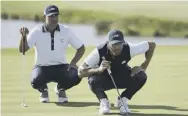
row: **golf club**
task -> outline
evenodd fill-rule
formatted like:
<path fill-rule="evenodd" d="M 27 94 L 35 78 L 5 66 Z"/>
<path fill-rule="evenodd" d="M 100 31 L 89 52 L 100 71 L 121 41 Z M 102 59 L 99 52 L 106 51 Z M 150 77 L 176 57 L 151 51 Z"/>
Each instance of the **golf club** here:
<path fill-rule="evenodd" d="M 125 104 L 124 104 L 119 91 L 114 80 L 113 75 L 112 77 L 112 73 L 109 67 L 107 70 L 109 74 L 114 85 L 116 90 L 117 90 L 118 96 L 120 99 L 121 103 L 124 107 L 126 111 L 126 115 L 129 116 L 128 112 L 127 112 Z M 105 60 L 105 57 L 102 57 L 103 60 Z"/>
<path fill-rule="evenodd" d="M 25 90 L 25 86 L 24 85 L 26 84 L 25 80 L 26 82 L 25 77 L 25 70 L 24 72 L 26 64 L 25 57 L 25 45 L 24 45 L 26 40 L 25 39 L 27 38 L 23 38 L 22 45 L 22 72 L 21 70 L 23 83 L 22 85 L 23 85 L 22 89 L 23 87 L 22 92 L 22 100 L 21 107 L 27 107 L 26 103 L 25 102 L 25 95 L 26 97 L 25 93 L 26 91 Z"/>

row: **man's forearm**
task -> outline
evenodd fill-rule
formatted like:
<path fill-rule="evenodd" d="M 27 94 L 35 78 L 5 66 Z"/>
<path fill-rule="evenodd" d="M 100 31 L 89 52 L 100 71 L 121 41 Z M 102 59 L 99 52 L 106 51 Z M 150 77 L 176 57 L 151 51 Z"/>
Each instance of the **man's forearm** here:
<path fill-rule="evenodd" d="M 71 64 L 76 64 L 81 58 L 85 52 L 85 48 L 84 45 L 80 47 L 77 51 L 74 57 L 71 62 Z"/>
<path fill-rule="evenodd" d="M 141 67 L 145 70 L 146 70 L 152 58 L 156 45 L 154 42 L 149 42 L 149 49 L 145 54 L 145 59 L 146 59 L 141 65 Z"/>
<path fill-rule="evenodd" d="M 26 36 L 22 36 L 20 41 L 19 50 L 22 54 L 24 50 L 25 53 L 29 48 L 27 41 L 27 40 Z"/>
<path fill-rule="evenodd" d="M 80 78 L 82 78 L 90 76 L 96 74 L 100 74 L 99 68 L 92 68 L 88 69 L 82 69 L 78 71 L 78 74 Z"/>

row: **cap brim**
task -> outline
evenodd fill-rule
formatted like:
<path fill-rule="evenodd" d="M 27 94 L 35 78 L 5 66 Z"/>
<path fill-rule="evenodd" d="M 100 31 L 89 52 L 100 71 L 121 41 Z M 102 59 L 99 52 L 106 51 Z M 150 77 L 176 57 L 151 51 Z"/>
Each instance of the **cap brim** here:
<path fill-rule="evenodd" d="M 110 44 L 123 43 L 123 41 L 118 40 L 114 40 L 109 42 Z"/>
<path fill-rule="evenodd" d="M 44 16 L 49 16 L 56 15 L 60 15 L 59 12 L 53 12 L 55 13 L 50 13 Z"/>

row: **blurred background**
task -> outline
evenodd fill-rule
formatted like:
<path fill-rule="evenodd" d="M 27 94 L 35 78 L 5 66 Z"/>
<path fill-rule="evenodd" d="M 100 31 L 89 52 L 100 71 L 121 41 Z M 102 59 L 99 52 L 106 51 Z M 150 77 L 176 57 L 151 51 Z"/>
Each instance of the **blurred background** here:
<path fill-rule="evenodd" d="M 1 43 L 2 41 L 1 47 L 18 47 L 19 33 L 18 31 L 20 27 L 25 26 L 30 29 L 43 22 L 42 16 L 44 8 L 49 4 L 54 4 L 58 6 L 60 10 L 60 23 L 62 23 L 70 26 L 77 35 L 84 41 L 86 45 L 95 45 L 101 42 L 101 41 L 105 41 L 104 36 L 109 30 L 114 28 L 119 29 L 124 32 L 126 36 L 125 40 L 132 42 L 137 42 L 141 40 L 152 40 L 157 42 L 157 44 L 168 44 L 172 45 L 177 44 L 188 44 L 188 16 L 186 12 L 188 11 L 188 1 L 123 1 L 119 2 L 113 1 L 108 2 L 102 1 L 84 1 L 80 2 L 72 1 L 52 1 L 54 2 L 46 1 L 1 1 L 1 26 L 2 30 Z"/>

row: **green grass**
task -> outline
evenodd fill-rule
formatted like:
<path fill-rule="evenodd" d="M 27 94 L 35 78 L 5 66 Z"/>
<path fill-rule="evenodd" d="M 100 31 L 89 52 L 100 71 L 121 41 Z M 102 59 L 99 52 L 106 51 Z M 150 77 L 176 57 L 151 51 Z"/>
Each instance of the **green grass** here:
<path fill-rule="evenodd" d="M 77 86 L 67 91 L 70 103 L 63 105 L 59 105 L 55 103 L 57 99 L 53 91 L 54 83 L 49 84 L 50 93 L 50 97 L 51 103 L 43 104 L 39 103 L 38 97 L 39 93 L 35 90 L 31 88 L 30 83 L 30 74 L 33 64 L 34 60 L 33 51 L 29 51 L 26 55 L 26 66 L 24 67 L 25 75 L 24 80 L 23 79 L 21 71 L 22 67 L 21 63 L 21 56 L 16 49 L 2 49 L 2 59 L 1 63 L 2 68 L 1 79 L 1 98 L 2 116 L 98 116 L 98 101 L 89 89 L 87 83 L 87 79 L 85 79 Z M 188 86 L 187 84 L 188 80 L 187 76 L 188 58 L 188 46 L 157 46 L 154 56 L 148 68 L 147 72 L 148 76 L 148 80 L 146 84 L 134 97 L 129 103 L 131 109 L 133 113 L 131 116 L 183 116 L 188 115 Z M 24 88 L 26 91 L 26 102 L 29 107 L 25 108 L 19 107 L 22 100 L 22 96 Z M 134 58 L 130 64 L 131 66 L 135 65 L 139 65 L 144 59 L 143 55 Z M 117 95 L 115 89 L 107 92 L 108 95 L 111 102 L 114 103 Z M 67 56 L 69 60 L 72 58 L 74 51 L 73 49 L 68 49 Z M 112 116 L 117 116 L 119 111 L 118 109 L 112 108 L 111 112 L 113 113 Z M 94 48 L 88 46 L 87 52 L 84 57 Z M 25 79 L 25 84 L 22 83 Z"/>
<path fill-rule="evenodd" d="M 156 1 L 123 1 L 115 2 L 117 1 L 105 2 L 106 1 L 101 2 L 97 2 L 93 1 L 94 2 L 72 2 L 68 4 L 75 6 L 73 7 L 76 7 L 86 9 L 92 9 L 102 11 L 107 11 L 115 13 L 126 16 L 138 15 L 142 15 L 152 17 L 158 17 L 170 19 L 181 20 L 188 19 L 188 17 L 184 15 L 184 13 L 188 8 L 187 9 L 188 5 L 187 2 L 174 2 Z M 100 3 L 100 7 L 99 5 Z"/>
<path fill-rule="evenodd" d="M 188 6 L 187 1 L 165 1 L 142 1 L 138 2 L 134 1 L 125 1 L 117 2 L 113 1 L 109 2 L 101 1 L 90 1 L 78 2 L 74 1 L 70 2 L 66 1 L 63 2 L 59 1 L 52 1 L 54 2 L 46 1 L 19 1 L 20 2 L 12 1 L 2 1 L 1 4 L 2 12 L 14 13 L 19 14 L 25 14 L 27 13 L 32 14 L 41 13 L 41 15 L 42 15 L 44 7 L 48 5 L 49 4 L 54 4 L 59 6 L 63 13 L 63 9 L 81 9 L 88 10 L 103 11 L 110 12 L 124 16 L 142 15 L 151 17 L 166 18 L 164 19 L 176 20 L 187 21 L 188 17 L 188 15 L 186 15 L 186 11 L 188 10 Z"/>

